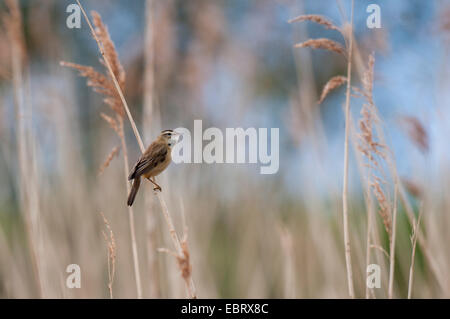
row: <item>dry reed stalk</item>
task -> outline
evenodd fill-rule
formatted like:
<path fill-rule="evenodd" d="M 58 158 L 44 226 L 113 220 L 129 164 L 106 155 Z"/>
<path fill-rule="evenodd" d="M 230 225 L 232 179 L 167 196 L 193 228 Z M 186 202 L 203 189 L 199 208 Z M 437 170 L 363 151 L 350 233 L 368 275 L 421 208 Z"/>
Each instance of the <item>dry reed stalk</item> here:
<path fill-rule="evenodd" d="M 99 168 L 98 173 L 98 175 L 99 177 L 110 164 L 114 157 L 118 155 L 120 148 L 121 147 L 117 146 L 113 148 L 105 160 Z"/>
<path fill-rule="evenodd" d="M 412 247 L 411 262 L 409 274 L 408 287 L 408 299 L 411 299 L 412 295 L 413 281 L 415 258 L 416 247 L 420 224 L 421 217 L 423 212 L 423 201 L 420 206 L 420 210 L 417 222 L 413 227 L 413 233 L 411 237 Z"/>
<path fill-rule="evenodd" d="M 2 15 L 3 20 L 11 50 L 11 60 L 14 95 L 17 126 L 17 143 L 19 167 L 19 176 L 20 204 L 25 213 L 25 226 L 27 230 L 27 239 L 31 257 L 33 270 L 35 274 L 39 297 L 45 297 L 42 270 L 42 243 L 40 235 L 39 216 L 39 198 L 37 190 L 36 174 L 33 149 L 30 153 L 28 148 L 32 148 L 34 144 L 27 140 L 26 127 L 24 116 L 26 106 L 24 88 L 25 83 L 23 76 L 27 58 L 25 41 L 23 31 L 23 24 L 19 4 L 17 0 L 6 0 L 6 4 L 8 9 L 8 13 Z"/>
<path fill-rule="evenodd" d="M 155 0 L 146 0 L 146 21 L 144 45 L 144 81 L 143 114 L 143 134 L 144 140 L 150 140 L 156 133 L 161 131 L 160 126 L 160 121 L 158 109 L 154 103 L 154 84 L 155 80 L 154 69 L 154 58 L 155 44 L 154 29 L 157 24 L 154 21 Z M 149 298 L 161 298 L 160 275 L 158 261 L 156 254 L 158 246 L 158 238 L 157 234 L 159 223 L 159 216 L 156 210 L 156 204 L 154 200 L 154 196 L 149 192 L 144 193 L 145 206 L 149 212 L 145 214 L 146 224 L 147 252 L 147 262 L 150 279 L 149 282 Z"/>
<path fill-rule="evenodd" d="M 334 76 L 327 82 L 323 89 L 319 100 L 318 102 L 320 105 L 330 92 L 336 89 L 342 85 L 347 81 L 347 78 L 343 76 Z"/>
<path fill-rule="evenodd" d="M 115 119 L 103 113 L 102 116 L 109 125 L 114 129 L 120 140 L 123 153 L 124 165 L 124 172 L 127 194 L 130 192 L 130 185 L 128 182 L 128 174 L 129 164 L 127 147 L 125 141 L 123 120 L 124 114 L 124 106 L 126 105 L 126 111 L 129 115 L 129 110 L 124 99 L 122 89 L 125 85 L 125 73 L 119 59 L 114 45 L 111 39 L 107 28 L 103 23 L 99 14 L 95 12 L 92 13 L 95 30 L 90 22 L 84 9 L 78 1 L 77 1 L 90 28 L 91 32 L 99 47 L 102 57 L 102 63 L 109 72 L 109 77 L 95 71 L 92 67 L 79 65 L 73 63 L 61 62 L 61 65 L 73 68 L 79 71 L 80 75 L 88 79 L 87 85 L 93 87 L 94 91 L 105 95 L 104 102 L 111 108 L 115 115 Z M 128 211 L 132 252 L 135 278 L 136 284 L 137 298 L 142 298 L 142 290 L 135 230 L 134 223 L 134 212 L 132 207 L 128 206 Z"/>
<path fill-rule="evenodd" d="M 293 238 L 291 232 L 285 227 L 279 224 L 278 230 L 280 238 L 281 246 L 284 258 L 284 298 L 296 298 L 295 275 L 295 259 Z"/>
<path fill-rule="evenodd" d="M 334 52 L 341 54 L 345 56 L 345 50 L 342 46 L 342 45 L 336 42 L 326 38 L 320 38 L 318 39 L 309 39 L 301 43 L 295 44 L 294 47 L 297 48 L 304 48 L 308 47 L 314 49 L 319 49 L 326 50 Z"/>
<path fill-rule="evenodd" d="M 123 94 L 123 93 L 115 74 L 109 61 L 109 57 L 105 54 L 104 47 L 101 41 L 94 30 L 86 13 L 79 0 L 77 2 L 81 9 L 84 17 L 90 28 L 93 36 L 97 43 L 105 65 L 108 69 L 118 94 L 121 100 L 126 112 L 139 146 L 142 153 L 144 154 L 145 148 L 135 123 Z M 159 192 L 155 192 L 155 193 L 159 200 L 169 229 L 174 246 L 175 246 L 179 256 L 184 256 L 184 254 L 181 243 L 173 226 L 173 222 L 164 200 Z M 195 287 L 192 278 L 190 278 L 191 287 L 187 288 L 192 291 L 191 298 L 196 298 Z M 125 142 L 122 135 L 122 145 L 126 162 L 128 161 Z M 134 234 L 134 225 L 131 230 Z M 130 187 L 128 182 L 127 184 L 127 189 Z M 133 246 L 135 248 L 135 240 Z M 122 126 L 122 132 L 123 130 L 123 124 Z M 129 207 L 130 211 L 131 207 Z M 130 226 L 134 224 L 130 224 Z"/>
<path fill-rule="evenodd" d="M 370 181 L 369 177 L 371 173 L 370 172 L 370 167 L 369 169 L 366 188 L 367 208 L 368 217 L 367 222 L 367 228 L 366 249 L 366 269 L 367 269 L 370 263 L 371 257 L 371 239 L 373 218 L 372 203 L 372 198 L 370 190 Z M 366 293 L 365 295 L 366 299 L 369 299 L 369 294 L 370 292 L 369 285 L 366 284 Z"/>
<path fill-rule="evenodd" d="M 299 48 L 309 47 L 315 49 L 323 49 L 341 54 L 347 58 L 347 74 L 346 78 L 347 82 L 345 109 L 345 132 L 344 151 L 343 188 L 342 192 L 343 210 L 343 219 L 345 256 L 347 275 L 348 291 L 351 298 L 355 298 L 353 279 L 353 275 L 351 259 L 350 237 L 348 225 L 348 153 L 350 122 L 350 113 L 351 83 L 352 62 L 353 38 L 354 0 L 352 0 L 351 15 L 350 25 L 342 33 L 346 42 L 346 49 L 340 44 L 327 38 L 311 39 L 301 43 L 295 44 L 294 47 Z M 294 21 L 313 21 L 327 26 L 330 21 L 324 20 L 317 16 L 312 15 L 310 16 L 300 16 Z M 330 85 L 324 89 L 323 98 L 327 97 L 326 96 L 333 86 L 343 85 L 343 77 L 329 80 Z"/>
<path fill-rule="evenodd" d="M 138 300 L 142 298 L 142 290 L 140 274 L 139 265 L 136 236 L 135 232 L 134 219 L 134 211 L 131 206 L 126 205 L 128 206 L 128 211 L 130 231 L 132 250 L 134 268 Z M 123 122 L 120 123 L 121 130 L 120 139 L 123 151 L 124 163 L 124 175 L 126 182 L 126 195 L 128 195 L 130 191 L 130 185 L 128 182 L 128 174 L 129 164 L 127 148 L 123 131 Z"/>
<path fill-rule="evenodd" d="M 393 223 L 392 238 L 390 248 L 390 254 L 389 252 L 390 260 L 389 280 L 388 289 L 388 298 L 391 299 L 393 298 L 393 285 L 394 281 L 395 261 L 395 247 L 396 237 L 397 211 L 398 207 L 397 203 L 398 191 L 398 185 L 396 181 L 395 180 L 394 191 L 394 196 L 393 219 Z"/>
<path fill-rule="evenodd" d="M 353 37 L 353 26 L 354 4 L 354 0 L 352 0 L 351 18 L 350 27 L 347 34 L 349 45 L 347 52 L 348 56 L 347 69 L 347 84 L 345 108 L 345 130 L 344 153 L 344 166 L 343 189 L 342 197 L 343 203 L 343 213 L 344 235 L 345 252 L 347 273 L 348 288 L 350 299 L 355 297 L 353 281 L 353 275 L 351 261 L 351 257 L 350 238 L 348 226 L 348 170 L 349 144 L 350 110 L 351 79 L 352 63 Z"/>
<path fill-rule="evenodd" d="M 335 30 L 339 31 L 341 30 L 330 21 L 321 15 L 310 14 L 308 15 L 301 15 L 292 19 L 289 20 L 288 23 L 300 22 L 305 21 L 311 21 L 319 24 L 323 26 L 327 29 Z"/>
<path fill-rule="evenodd" d="M 114 234 L 111 227 L 109 222 L 101 211 L 100 214 L 102 216 L 105 227 L 106 227 L 107 233 L 104 231 L 102 231 L 103 236 L 107 244 L 108 268 L 108 288 L 110 295 L 110 299 L 113 299 L 113 293 L 112 288 L 114 280 L 115 274 L 116 249 L 116 244 Z"/>

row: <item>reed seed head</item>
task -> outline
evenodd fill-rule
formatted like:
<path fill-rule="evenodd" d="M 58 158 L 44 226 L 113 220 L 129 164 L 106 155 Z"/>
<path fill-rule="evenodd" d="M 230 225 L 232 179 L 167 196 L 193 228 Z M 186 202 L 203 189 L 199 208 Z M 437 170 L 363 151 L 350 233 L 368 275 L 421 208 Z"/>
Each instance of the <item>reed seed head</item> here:
<path fill-rule="evenodd" d="M 308 47 L 314 49 L 319 49 L 331 51 L 341 54 L 345 56 L 345 50 L 342 46 L 342 45 L 332 40 L 325 38 L 320 38 L 316 39 L 310 39 L 304 42 L 300 43 L 294 45 L 295 48 L 303 48 Z"/>
<path fill-rule="evenodd" d="M 309 21 L 317 23 L 325 27 L 327 29 L 338 30 L 340 29 L 336 26 L 330 21 L 324 17 L 320 15 L 311 14 L 309 15 L 301 15 L 292 19 L 289 20 L 288 23 L 300 22 L 305 21 Z"/>

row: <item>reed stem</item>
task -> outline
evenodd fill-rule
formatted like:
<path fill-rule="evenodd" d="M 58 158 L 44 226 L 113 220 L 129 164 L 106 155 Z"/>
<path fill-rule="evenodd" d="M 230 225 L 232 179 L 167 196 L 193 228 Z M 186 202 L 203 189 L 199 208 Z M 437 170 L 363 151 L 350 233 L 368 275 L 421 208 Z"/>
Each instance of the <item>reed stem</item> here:
<path fill-rule="evenodd" d="M 348 31 L 349 44 L 348 51 L 347 76 L 346 101 L 345 104 L 345 131 L 344 154 L 344 166 L 343 189 L 343 193 L 342 197 L 343 201 L 343 218 L 345 253 L 348 287 L 349 296 L 354 299 L 355 295 L 354 292 L 353 277 L 351 259 L 351 254 L 350 239 L 348 221 L 348 174 L 349 140 L 350 105 L 351 85 L 352 60 L 353 40 L 353 22 L 354 4 L 354 0 L 352 0 L 351 19 L 350 28 Z"/>

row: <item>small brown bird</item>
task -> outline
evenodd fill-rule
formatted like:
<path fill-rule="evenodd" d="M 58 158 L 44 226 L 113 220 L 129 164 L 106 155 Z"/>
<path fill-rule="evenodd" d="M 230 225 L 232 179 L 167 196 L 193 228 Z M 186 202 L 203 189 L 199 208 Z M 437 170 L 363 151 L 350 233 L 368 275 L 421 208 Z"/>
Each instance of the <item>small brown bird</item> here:
<path fill-rule="evenodd" d="M 167 168 L 171 161 L 171 154 L 172 146 L 178 141 L 179 134 L 171 130 L 163 130 L 159 136 L 147 149 L 137 162 L 129 175 L 128 180 L 133 180 L 133 184 L 127 202 L 128 206 L 132 205 L 140 186 L 141 176 L 146 178 L 155 185 L 154 190 L 158 190 L 161 191 L 161 187 L 152 179 Z"/>

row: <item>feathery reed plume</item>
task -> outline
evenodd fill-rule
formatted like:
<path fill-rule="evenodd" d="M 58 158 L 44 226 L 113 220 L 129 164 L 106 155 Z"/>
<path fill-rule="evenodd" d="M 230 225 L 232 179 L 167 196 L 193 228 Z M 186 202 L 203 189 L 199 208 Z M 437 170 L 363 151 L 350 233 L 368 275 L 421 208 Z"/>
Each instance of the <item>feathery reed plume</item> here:
<path fill-rule="evenodd" d="M 346 83 L 347 81 L 345 108 L 345 132 L 344 151 L 343 188 L 342 192 L 343 210 L 343 227 L 347 276 L 348 290 L 350 298 L 355 298 L 351 257 L 350 236 L 348 226 L 348 153 L 350 121 L 350 109 L 352 65 L 353 38 L 354 0 L 352 0 L 351 13 L 351 19 L 346 32 L 341 32 L 345 40 L 346 48 L 334 41 L 327 38 L 309 39 L 301 43 L 295 44 L 294 47 L 299 48 L 309 47 L 315 49 L 323 49 L 341 54 L 347 58 L 347 70 Z M 297 21 L 312 21 L 326 25 L 328 20 L 324 20 L 313 15 L 304 18 L 298 17 Z M 336 85 L 339 81 L 334 80 L 329 87 Z M 326 98 L 326 94 L 322 98 Z"/>
<path fill-rule="evenodd" d="M 406 189 L 410 194 L 416 198 L 422 198 L 423 196 L 423 189 L 415 182 L 411 180 L 406 178 L 402 178 L 401 180 Z"/>
<path fill-rule="evenodd" d="M 99 14 L 94 11 L 92 13 L 95 30 L 89 22 L 88 23 L 91 29 L 93 36 L 98 42 L 102 54 L 102 58 L 101 62 L 109 73 L 108 75 L 101 74 L 93 68 L 89 66 L 84 66 L 72 63 L 64 62 L 59 63 L 63 66 L 74 68 L 79 71 L 80 75 L 87 78 L 87 85 L 92 87 L 95 92 L 105 95 L 104 101 L 111 109 L 115 115 L 115 119 L 103 113 L 101 115 L 104 120 L 111 126 L 118 136 L 121 142 L 121 147 L 123 151 L 124 165 L 124 173 L 126 184 L 127 194 L 130 190 L 130 186 L 128 182 L 128 170 L 129 166 L 127 146 L 126 147 L 123 123 L 124 114 L 124 105 L 122 101 L 123 96 L 122 92 L 125 84 L 125 73 L 119 59 L 114 45 L 109 35 L 107 28 L 102 21 Z M 134 212 L 132 208 L 128 206 L 131 242 L 134 268 L 136 285 L 137 297 L 142 299 L 142 292 L 136 238 L 134 224 Z M 81 5 L 78 1 L 78 3 L 86 19 L 89 21 Z"/>
<path fill-rule="evenodd" d="M 99 177 L 110 164 L 114 157 L 118 155 L 120 148 L 120 146 L 115 146 L 111 151 L 104 162 L 103 162 L 98 171 L 98 175 Z"/>
<path fill-rule="evenodd" d="M 115 274 L 116 249 L 116 244 L 114 234 L 111 227 L 109 222 L 106 218 L 102 211 L 100 214 L 102 216 L 104 224 L 106 228 L 106 232 L 102 230 L 103 236 L 107 244 L 108 258 L 108 288 L 111 300 L 113 298 L 113 293 L 112 288 L 114 280 Z"/>
<path fill-rule="evenodd" d="M 341 54 L 345 56 L 345 50 L 342 46 L 342 45 L 332 40 L 325 38 L 321 38 L 317 39 L 310 39 L 301 43 L 295 44 L 294 47 L 297 48 L 304 48 L 308 47 L 314 49 L 319 49 L 331 51 Z"/>
<path fill-rule="evenodd" d="M 305 21 L 311 21 L 319 24 L 323 26 L 327 29 L 338 30 L 339 32 L 339 28 L 336 26 L 330 21 L 321 15 L 310 14 L 308 15 L 301 15 L 292 19 L 288 20 L 288 23 L 300 22 Z"/>
<path fill-rule="evenodd" d="M 429 150 L 429 141 L 428 134 L 426 130 L 418 118 L 413 116 L 404 116 L 400 119 L 402 125 L 411 139 L 418 149 L 424 153 L 427 153 Z"/>
<path fill-rule="evenodd" d="M 117 116 L 124 117 L 124 111 L 119 97 L 115 89 L 114 84 L 108 77 L 101 73 L 97 71 L 91 66 L 85 66 L 69 62 L 61 61 L 59 65 L 72 68 L 78 71 L 80 76 L 87 78 L 87 85 L 93 88 L 94 91 L 105 96 L 104 101 L 111 109 Z"/>
<path fill-rule="evenodd" d="M 123 68 L 119 60 L 117 52 L 115 46 L 110 37 L 108 30 L 106 26 L 102 21 L 100 15 L 96 12 L 92 10 L 91 14 L 93 18 L 93 23 L 95 27 L 95 32 L 98 38 L 102 44 L 104 50 L 104 54 L 102 62 L 104 65 L 106 58 L 109 62 L 114 75 L 122 91 L 124 90 L 125 82 L 125 73 Z"/>
<path fill-rule="evenodd" d="M 109 125 L 117 134 L 119 136 L 120 136 L 122 132 L 120 128 L 119 123 L 113 118 L 102 112 L 103 113 L 100 113 L 101 116 Z"/>
<path fill-rule="evenodd" d="M 334 76 L 327 82 L 323 89 L 319 100 L 318 102 L 320 105 L 330 92 L 338 88 L 342 85 L 347 81 L 347 78 L 343 76 Z"/>
<path fill-rule="evenodd" d="M 109 60 L 107 55 L 104 51 L 104 46 L 94 30 L 84 9 L 79 0 L 76 0 L 91 31 L 92 35 L 97 43 L 101 54 L 102 54 L 104 63 L 109 72 L 121 101 L 126 112 L 134 133 L 139 146 L 142 153 L 144 153 L 145 148 L 138 130 L 122 91 L 118 80 Z M 159 192 L 154 192 L 158 198 L 172 238 L 173 243 L 179 255 L 183 256 L 182 246 L 174 227 L 173 222 L 164 200 Z M 138 296 L 139 297 L 141 292 L 140 283 L 140 279 L 138 269 L 136 240 L 132 240 L 132 244 L 135 268 Z M 128 177 L 127 171 L 128 169 L 128 160 L 125 141 L 122 133 L 121 142 L 125 160 L 125 176 Z M 187 282 L 187 288 L 190 293 L 190 298 L 196 298 L 195 286 L 191 276 L 189 286 Z M 134 223 L 130 223 L 131 235 L 133 239 L 135 238 Z M 123 121 L 121 117 L 119 119 L 119 127 L 123 134 Z M 130 220 L 133 220 L 133 212 L 130 206 L 128 206 L 130 214 Z M 129 192 L 130 185 L 127 181 L 127 192 Z"/>
<path fill-rule="evenodd" d="M 387 184 L 381 161 L 386 161 L 388 155 L 386 146 L 377 139 L 376 134 L 376 130 L 374 126 L 378 121 L 376 109 L 373 98 L 373 80 L 375 58 L 371 53 L 368 60 L 368 65 L 363 75 L 362 83 L 363 87 L 359 92 L 366 100 L 361 110 L 361 118 L 359 121 L 359 127 L 360 131 L 359 136 L 360 142 L 357 148 L 367 160 L 367 165 L 370 169 L 368 180 L 373 193 L 378 203 L 379 207 L 378 211 L 382 219 L 390 240 L 392 235 L 392 224 L 391 217 L 392 207 L 387 197 L 383 186 Z"/>
<path fill-rule="evenodd" d="M 392 234 L 392 224 L 390 212 L 390 205 L 387 199 L 384 191 L 381 186 L 380 179 L 376 177 L 375 178 L 376 181 L 371 184 L 375 198 L 377 199 L 379 205 L 379 209 L 378 211 L 381 217 L 387 233 L 389 235 L 389 239 L 391 240 Z"/>

